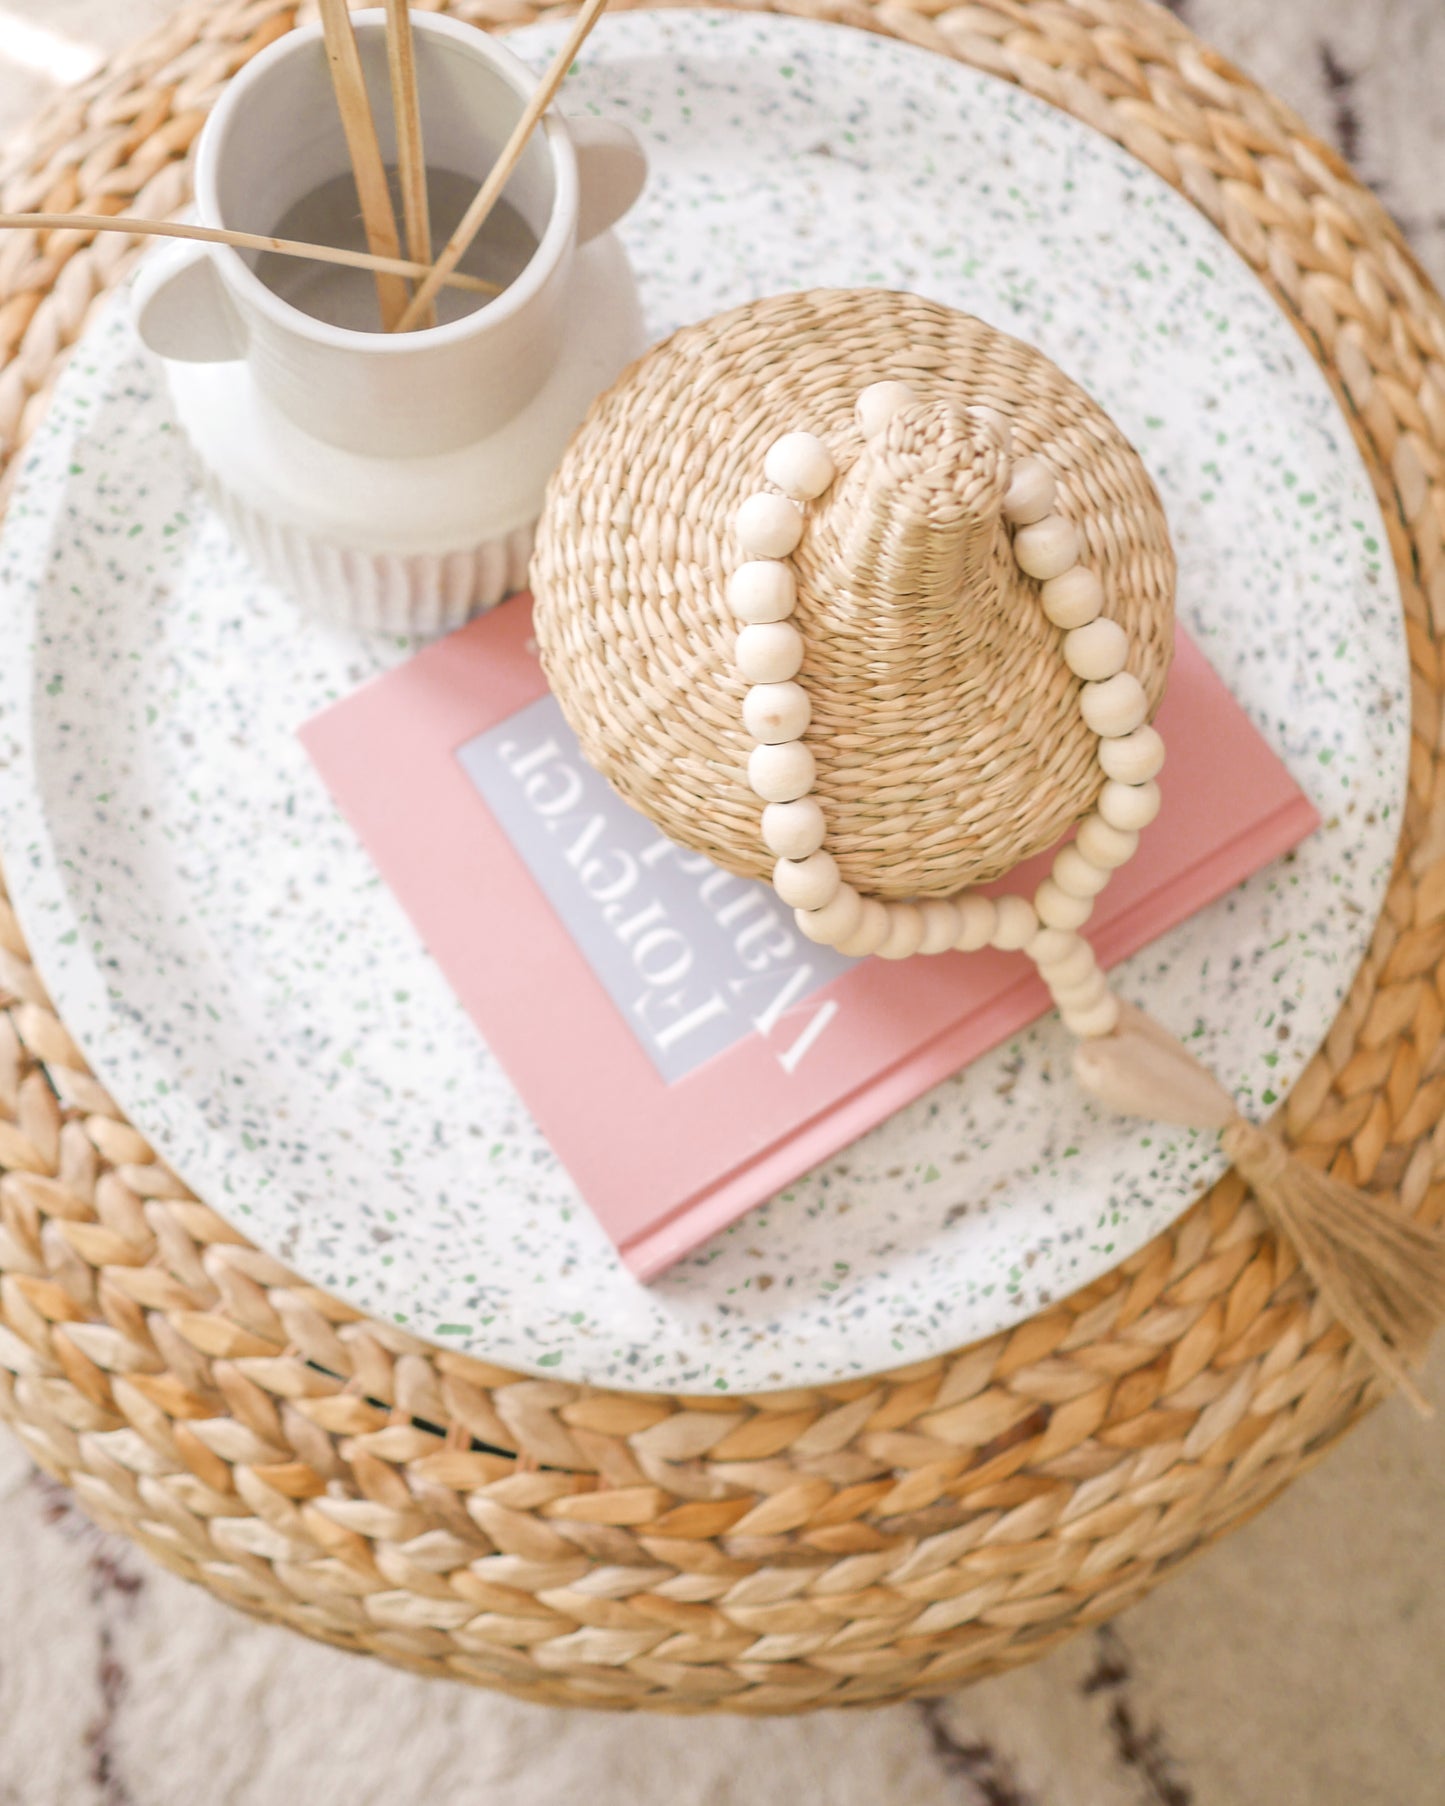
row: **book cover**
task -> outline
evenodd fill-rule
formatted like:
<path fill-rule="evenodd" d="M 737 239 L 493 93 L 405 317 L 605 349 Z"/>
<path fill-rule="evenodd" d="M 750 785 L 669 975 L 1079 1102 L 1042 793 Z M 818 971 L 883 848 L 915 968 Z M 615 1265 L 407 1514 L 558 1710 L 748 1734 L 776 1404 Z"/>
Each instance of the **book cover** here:
<path fill-rule="evenodd" d="M 897 962 L 850 960 L 807 942 L 768 885 L 735 877 L 666 840 L 586 763 L 546 684 L 532 639 L 530 598 L 519 595 L 304 724 L 301 737 L 320 773 L 629 1269 L 646 1279 L 1052 1006 L 1025 956 L 990 951 Z M 1314 810 L 1195 646 L 1181 633 L 1159 726 L 1169 744 L 1166 808 L 1097 904 L 1089 935 L 1105 967 L 1124 958 L 1292 847 L 1318 824 Z M 992 888 L 1030 893 L 1051 862 L 1045 853 Z"/>

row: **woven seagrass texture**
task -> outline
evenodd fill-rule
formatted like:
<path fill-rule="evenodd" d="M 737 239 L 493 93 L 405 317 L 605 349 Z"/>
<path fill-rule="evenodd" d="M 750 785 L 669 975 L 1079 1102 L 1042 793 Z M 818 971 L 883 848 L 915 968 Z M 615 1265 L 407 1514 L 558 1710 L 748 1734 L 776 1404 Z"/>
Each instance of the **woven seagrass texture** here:
<path fill-rule="evenodd" d="M 782 1711 L 938 1690 L 1032 1656 L 1139 1597 L 1185 1556 L 1246 1517 L 1320 1454 L 1375 1396 L 1370 1375 L 1231 1176 L 1120 1269 L 1006 1334 L 877 1380 L 749 1398 L 640 1397 L 522 1377 L 419 1344 L 312 1290 L 186 1193 L 93 1077 L 48 1001 L 12 914 L 0 907 L 0 1409 L 38 1462 L 73 1488 L 88 1510 L 176 1570 L 250 1610 L 351 1648 L 545 1700 L 601 1705 Z M 1282 1112 L 1295 1148 L 1435 1222 L 1444 1214 L 1445 798 L 1440 705 L 1445 599 L 1445 311 L 1379 207 L 1285 109 L 1140 0 L 867 7 L 815 0 L 807 12 L 891 32 L 1024 85 L 1117 138 L 1198 203 L 1267 282 L 1334 383 L 1379 491 L 1404 598 L 1414 679 L 1412 760 L 1402 850 L 1369 951 L 1336 1024 Z M 221 82 L 293 19 L 280 0 L 205 0 L 49 113 L 9 157 L 4 205 L 171 209 L 182 199 L 181 159 Z M 0 246 L 0 430 L 13 444 L 34 423 L 61 358 L 124 261 L 110 243 L 16 238 Z M 524 22 L 526 8 L 496 6 L 495 22 Z"/>
<path fill-rule="evenodd" d="M 1172 643 L 1174 562 L 1162 508 L 1141 461 L 1101 409 L 1039 351 L 977 320 L 917 296 L 868 289 L 781 295 L 682 330 L 644 357 L 593 407 L 549 485 L 532 566 L 536 627 L 550 684 L 591 762 L 673 839 L 748 877 L 772 873 L 746 765 L 750 748 L 725 581 L 743 560 L 733 522 L 745 497 L 765 488 L 765 453 L 782 432 L 803 429 L 823 437 L 841 475 L 823 498 L 807 507 L 804 539 L 791 561 L 799 581 L 796 620 L 808 648 L 800 676 L 813 708 L 806 739 L 819 764 L 813 793 L 826 809 L 829 848 L 846 880 L 873 897 L 945 896 L 1002 874 L 1052 844 L 1092 806 L 1102 782 L 1096 739 L 1079 714 L 1080 683 L 1064 662 L 1034 581 L 1019 570 L 1001 511 L 1009 464 L 978 407 L 1007 420 L 1013 458 L 1040 456 L 1059 480 L 1057 510 L 1080 527 L 1083 561 L 1104 583 L 1104 615 L 1121 623 L 1152 710 L 1162 697 Z M 859 391 L 880 380 L 905 380 L 918 400 L 885 438 L 866 444 L 854 418 Z"/>

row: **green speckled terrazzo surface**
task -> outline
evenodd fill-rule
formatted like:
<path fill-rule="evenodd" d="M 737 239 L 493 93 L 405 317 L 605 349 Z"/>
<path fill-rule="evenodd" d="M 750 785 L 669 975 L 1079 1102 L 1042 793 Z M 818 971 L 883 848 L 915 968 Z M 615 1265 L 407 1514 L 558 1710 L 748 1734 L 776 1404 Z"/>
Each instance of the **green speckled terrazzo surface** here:
<path fill-rule="evenodd" d="M 973 1065 L 645 1290 L 628 1278 L 318 782 L 293 736 L 300 721 L 410 649 L 356 641 L 306 621 L 251 574 L 201 500 L 169 419 L 161 380 L 116 311 L 79 357 L 27 463 L 3 536 L 4 629 L 0 629 L 0 833 L 25 926 L 57 1003 L 120 1101 L 202 1196 L 315 1282 L 417 1332 L 524 1368 L 624 1387 L 765 1388 L 869 1371 L 960 1345 L 1082 1284 L 1163 1227 L 1222 1167 L 1212 1141 L 1098 1119 L 1067 1082 L 1067 1039 L 1052 1018 Z M 1368 939 L 1392 856 L 1408 746 L 1408 700 L 1398 596 L 1369 484 L 1323 379 L 1265 292 L 1201 216 L 1109 142 L 1003 83 L 878 38 L 792 20 L 664 12 L 604 19 L 568 91 L 568 106 L 629 118 L 649 145 L 654 176 L 624 230 L 655 333 L 784 286 L 881 282 L 937 296 L 1035 342 L 1098 397 L 1138 446 L 1163 495 L 1180 556 L 1180 616 L 1325 818 L 1310 843 L 1127 963 L 1121 988 L 1195 1043 L 1248 1109 L 1263 1113 L 1287 1091 L 1328 1026 Z M 540 64 L 559 34 L 539 27 L 509 40 Z"/>

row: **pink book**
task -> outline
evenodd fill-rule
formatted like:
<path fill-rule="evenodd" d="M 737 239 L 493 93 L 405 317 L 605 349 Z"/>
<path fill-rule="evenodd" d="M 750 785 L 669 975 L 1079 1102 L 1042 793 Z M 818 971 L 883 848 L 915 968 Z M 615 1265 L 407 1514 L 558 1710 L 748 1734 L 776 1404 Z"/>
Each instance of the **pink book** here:
<path fill-rule="evenodd" d="M 1050 1009 L 1047 993 L 1023 955 L 988 952 L 890 963 L 850 960 L 806 942 L 768 886 L 734 877 L 667 841 L 588 766 L 547 687 L 532 641 L 530 599 L 521 595 L 434 645 L 305 724 L 301 736 L 321 774 L 630 1270 L 648 1279 L 917 1096 Z M 1120 961 L 1296 844 L 1318 824 L 1315 812 L 1195 646 L 1181 634 L 1159 725 L 1170 747 L 1166 809 L 1101 899 L 1089 927 L 1103 964 Z M 1050 863 L 1046 853 L 995 887 L 1030 892 Z"/>

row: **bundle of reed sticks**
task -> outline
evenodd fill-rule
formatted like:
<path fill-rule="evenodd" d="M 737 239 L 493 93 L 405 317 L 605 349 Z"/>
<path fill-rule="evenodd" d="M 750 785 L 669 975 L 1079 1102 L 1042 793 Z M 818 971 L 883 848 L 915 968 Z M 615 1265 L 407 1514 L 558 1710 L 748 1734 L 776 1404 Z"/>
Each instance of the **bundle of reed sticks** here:
<path fill-rule="evenodd" d="M 374 273 L 384 331 L 420 330 L 436 324 L 435 298 L 444 285 L 494 297 L 500 286 L 460 272 L 457 267 L 485 223 L 581 47 L 609 2 L 585 0 L 565 41 L 552 60 L 477 193 L 438 256 L 434 252 L 429 214 L 422 114 L 408 0 L 385 0 L 387 52 L 406 249 L 403 254 L 387 173 L 346 0 L 319 0 L 327 58 L 358 195 L 368 250 L 364 252 L 236 230 L 133 217 L 71 213 L 0 213 L 0 229 L 107 231 L 191 239 L 368 269 Z"/>

